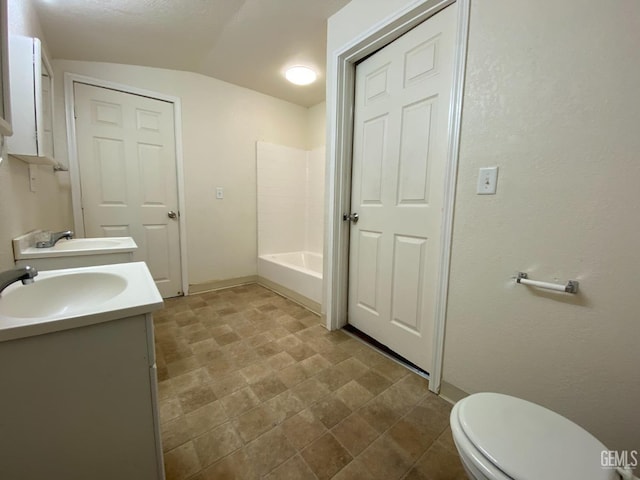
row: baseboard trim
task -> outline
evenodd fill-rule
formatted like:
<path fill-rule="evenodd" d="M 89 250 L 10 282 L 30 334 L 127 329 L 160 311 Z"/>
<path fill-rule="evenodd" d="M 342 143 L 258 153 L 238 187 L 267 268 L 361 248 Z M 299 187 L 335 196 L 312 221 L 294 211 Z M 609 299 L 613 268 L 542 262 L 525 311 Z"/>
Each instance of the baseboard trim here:
<path fill-rule="evenodd" d="M 439 396 L 450 403 L 454 404 L 466 397 L 470 395 L 470 394 L 455 386 L 445 381 L 442 381 L 441 384 Z"/>
<path fill-rule="evenodd" d="M 297 303 L 316 314 L 320 315 L 321 308 L 321 304 L 310 299 L 277 283 L 258 275 L 257 279 L 257 283 L 283 296 L 296 303 Z"/>
<path fill-rule="evenodd" d="M 218 280 L 195 284 L 189 284 L 189 294 L 195 294 L 237 286 L 249 284 L 257 283 L 258 278 L 255 274 L 250 276 L 233 278 L 222 280 Z"/>

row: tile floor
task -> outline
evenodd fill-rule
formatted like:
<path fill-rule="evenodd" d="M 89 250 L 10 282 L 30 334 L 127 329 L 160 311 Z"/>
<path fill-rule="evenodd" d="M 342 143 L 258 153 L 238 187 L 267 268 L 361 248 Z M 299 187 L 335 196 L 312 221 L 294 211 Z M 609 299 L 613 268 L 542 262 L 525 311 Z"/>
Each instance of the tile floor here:
<path fill-rule="evenodd" d="M 159 383 L 161 429 L 167 479 L 211 480 L 232 479 L 385 479 L 466 479 L 451 437 L 448 421 L 451 405 L 428 391 L 426 381 L 341 331 L 329 332 L 321 324 L 318 316 L 258 285 L 249 285 L 165 301 L 165 308 L 154 315 Z"/>

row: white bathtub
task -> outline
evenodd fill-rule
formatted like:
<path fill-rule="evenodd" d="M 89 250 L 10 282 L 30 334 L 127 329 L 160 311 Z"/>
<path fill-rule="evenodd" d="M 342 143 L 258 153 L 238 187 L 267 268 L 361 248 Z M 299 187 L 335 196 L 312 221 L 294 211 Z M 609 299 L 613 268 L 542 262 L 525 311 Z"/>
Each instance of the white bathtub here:
<path fill-rule="evenodd" d="M 322 299 L 322 271 L 323 263 L 321 254 L 300 251 L 302 252 L 294 252 L 262 255 L 258 257 L 258 277 L 265 280 L 265 285 L 278 291 L 277 285 L 286 289 L 280 292 L 318 312 Z M 294 295 L 288 295 L 292 292 L 304 298 L 299 298 Z M 305 299 L 309 299 L 312 303 L 305 302 Z"/>

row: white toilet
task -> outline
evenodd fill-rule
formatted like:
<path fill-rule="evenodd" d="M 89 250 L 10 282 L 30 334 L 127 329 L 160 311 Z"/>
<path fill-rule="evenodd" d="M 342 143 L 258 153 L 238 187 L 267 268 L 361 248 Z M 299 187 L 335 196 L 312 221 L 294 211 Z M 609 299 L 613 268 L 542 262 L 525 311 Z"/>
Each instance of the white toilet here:
<path fill-rule="evenodd" d="M 496 393 L 476 393 L 458 402 L 452 410 L 450 420 L 454 441 L 469 479 L 482 480 L 620 480 L 614 469 L 601 467 L 601 452 L 608 449 L 587 431 L 560 415 L 539 405 L 518 398 Z"/>

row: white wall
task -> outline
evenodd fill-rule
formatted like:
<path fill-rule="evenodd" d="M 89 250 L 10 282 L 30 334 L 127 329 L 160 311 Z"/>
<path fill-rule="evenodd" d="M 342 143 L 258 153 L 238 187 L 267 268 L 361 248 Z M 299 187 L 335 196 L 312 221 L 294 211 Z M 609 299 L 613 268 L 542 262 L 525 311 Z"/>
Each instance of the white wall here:
<path fill-rule="evenodd" d="M 262 142 L 257 143 L 258 226 L 258 255 L 303 251 L 306 243 L 306 202 L 307 150 Z"/>
<path fill-rule="evenodd" d="M 305 205 L 306 213 L 305 226 L 306 224 L 305 241 L 305 250 L 315 253 L 322 254 L 324 243 L 324 233 L 325 167 L 326 160 L 325 147 L 321 146 L 307 152 L 306 193 Z"/>
<path fill-rule="evenodd" d="M 325 161 L 324 146 L 310 151 L 262 142 L 258 142 L 257 149 L 258 192 L 258 255 L 303 251 L 322 253 L 323 239 L 324 197 L 324 165 Z"/>
<path fill-rule="evenodd" d="M 13 255 L 11 243 L 12 238 L 37 228 L 56 230 L 68 229 L 71 225 L 69 190 L 60 188 L 51 167 L 38 166 L 38 183 L 37 192 L 31 192 L 29 188 L 28 164 L 16 158 L 9 156 L 0 163 L 0 271 L 13 267 Z M 31 0 L 8 0 L 9 34 L 40 37 L 46 50 L 46 40 L 43 35 L 38 19 L 32 6 Z"/>
<path fill-rule="evenodd" d="M 307 126 L 308 130 L 307 141 L 307 149 L 312 150 L 324 146 L 326 138 L 326 102 L 322 102 L 314 106 L 308 108 L 308 115 Z"/>
<path fill-rule="evenodd" d="M 256 140 L 305 148 L 307 144 L 307 125 L 308 109 L 209 77 L 187 72 L 114 64 L 57 60 L 53 63 L 56 75 L 62 79 L 64 72 L 73 72 L 179 97 L 182 102 L 188 267 L 190 285 L 255 275 L 257 250 L 256 233 Z M 56 146 L 66 146 L 62 82 L 58 82 L 56 90 L 57 122 L 61 126 L 56 133 Z M 215 186 L 225 187 L 224 200 L 215 200 Z M 66 148 L 59 148 L 60 157 L 66 156 Z"/>
<path fill-rule="evenodd" d="M 638 268 L 640 264 L 638 209 L 640 202 L 640 135 L 636 132 L 640 121 L 640 63 L 635 60 L 640 42 L 640 5 L 633 0 L 613 2 L 585 2 L 577 0 L 544 4 L 525 0 L 497 0 L 472 4 L 454 229 L 452 261 L 445 345 L 444 380 L 468 392 L 499 391 L 530 399 L 557 411 L 584 426 L 612 449 L 640 449 L 640 376 Z M 354 0 L 328 21 L 328 55 L 398 9 L 420 2 L 405 0 Z M 511 277 L 518 270 L 528 271 L 534 279 L 564 281 L 571 278 L 581 281 L 581 294 L 575 297 L 545 293 L 514 285 Z M 475 184 L 479 166 L 500 165 L 497 196 L 475 196 Z M 331 106 L 335 97 L 329 83 L 326 105 Z"/>

